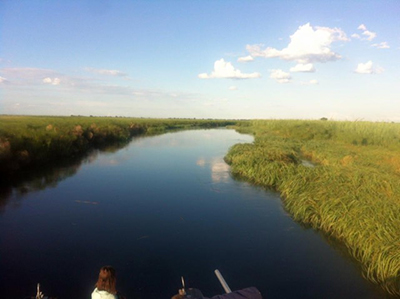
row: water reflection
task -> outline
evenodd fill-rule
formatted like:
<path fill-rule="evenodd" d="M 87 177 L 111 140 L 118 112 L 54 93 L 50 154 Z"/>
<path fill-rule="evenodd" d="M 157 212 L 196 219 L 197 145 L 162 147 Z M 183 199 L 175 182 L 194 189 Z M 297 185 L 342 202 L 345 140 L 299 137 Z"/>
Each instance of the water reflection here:
<path fill-rule="evenodd" d="M 211 158 L 208 162 L 205 158 L 201 157 L 196 161 L 196 165 L 197 165 L 203 168 L 205 167 L 209 167 L 211 174 L 211 179 L 213 183 L 224 183 L 228 182 L 228 181 L 230 177 L 230 171 L 229 173 L 230 168 L 228 164 L 224 161 L 222 157 L 219 157 Z"/>
<path fill-rule="evenodd" d="M 229 147 L 241 141 L 251 142 L 253 138 L 225 130 L 183 132 L 150 138 L 135 138 L 126 148 L 95 153 L 75 163 L 63 165 L 23 183 L 12 185 L 13 190 L 27 190 L 18 209 L 8 209 L 0 215 L 0 271 L 8 276 L 0 276 L 0 289 L 4 298 L 22 298 L 39 282 L 48 288 L 46 293 L 57 295 L 61 298 L 89 298 L 94 282 L 92 273 L 105 264 L 113 264 L 118 272 L 120 290 L 129 298 L 161 299 L 170 297 L 177 292 L 182 274 L 186 279 L 189 286 L 199 288 L 209 297 L 222 292 L 221 287 L 212 273 L 215 268 L 220 269 L 231 286 L 237 289 L 253 285 L 260 289 L 265 298 L 384 298 L 361 278 L 357 269 L 323 241 L 316 232 L 299 227 L 284 212 L 278 195 L 233 179 L 229 175 L 229 166 L 222 160 Z M 58 186 L 39 192 L 31 192 L 47 186 Z M 14 194 L 5 198 L 17 198 Z"/>
<path fill-rule="evenodd" d="M 44 190 L 47 188 L 56 188 L 60 182 L 75 175 L 80 169 L 83 164 L 91 163 L 98 159 L 99 159 L 101 164 L 107 167 L 116 166 L 124 162 L 122 158 L 116 159 L 106 154 L 112 154 L 124 147 L 127 144 L 114 144 L 114 145 L 91 151 L 85 155 L 73 159 L 56 161 L 50 164 L 26 170 L 24 172 L 7 177 L 2 180 L 0 186 L 0 212 L 4 212 L 7 206 L 18 207 L 26 195 L 33 192 Z"/>
<path fill-rule="evenodd" d="M 60 182 L 75 175 L 80 169 L 83 164 L 89 164 L 96 161 L 98 166 L 109 167 L 117 167 L 128 161 L 131 157 L 131 153 L 127 152 L 122 155 L 112 155 L 128 145 L 128 143 L 114 143 L 116 144 L 107 145 L 78 157 L 71 159 L 59 160 L 49 164 L 28 169 L 21 173 L 3 178 L 0 183 L 0 212 L 2 212 L 9 206 L 18 207 L 25 196 L 30 193 L 43 190 L 47 188 L 56 188 Z M 181 138 L 173 133 L 183 131 L 176 129 L 167 133 L 159 132 L 136 137 L 130 142 L 130 146 L 141 147 L 170 147 L 174 148 L 181 147 L 190 147 L 196 144 L 192 138 Z M 197 164 L 203 168 L 206 164 L 211 165 L 211 178 L 213 182 L 227 181 L 229 174 L 229 167 L 220 156 L 207 161 L 203 158 L 199 158 Z M 195 131 L 201 134 L 202 141 L 219 139 L 218 134 L 212 134 L 207 130 Z M 250 141 L 252 138 L 238 140 L 238 142 Z M 150 138 L 148 137 L 163 136 L 162 138 Z M 194 131 L 188 130 L 189 134 Z M 197 141 L 200 138 L 196 137 Z M 146 139 L 146 142 L 141 142 Z"/>
<path fill-rule="evenodd" d="M 204 167 L 206 163 L 205 159 L 201 157 L 202 158 L 199 158 L 196 162 L 197 165 L 201 167 Z"/>
<path fill-rule="evenodd" d="M 216 159 L 214 159 L 211 163 L 211 176 L 212 180 L 216 183 L 223 182 L 225 183 L 229 181 L 230 175 L 229 171 L 230 167 L 226 164 L 222 158 Z"/>
<path fill-rule="evenodd" d="M 26 172 L 22 175 L 18 177 L 9 178 L 2 182 L 0 189 L 0 211 L 4 211 L 5 207 L 10 204 L 15 207 L 19 205 L 24 196 L 31 192 L 57 187 L 58 183 L 76 174 L 81 165 L 82 161 L 74 161 L 67 165 L 60 165 L 50 166 L 32 171 Z"/>

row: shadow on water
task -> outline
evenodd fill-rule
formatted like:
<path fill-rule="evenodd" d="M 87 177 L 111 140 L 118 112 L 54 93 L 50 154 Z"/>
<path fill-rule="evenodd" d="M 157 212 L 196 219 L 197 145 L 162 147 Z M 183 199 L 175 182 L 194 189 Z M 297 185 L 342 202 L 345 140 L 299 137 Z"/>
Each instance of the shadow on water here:
<path fill-rule="evenodd" d="M 62 159 L 41 165 L 36 165 L 18 172 L 15 172 L 5 176 L 5 178 L 0 181 L 0 213 L 4 211 L 6 207 L 10 205 L 14 206 L 18 206 L 25 195 L 32 192 L 44 190 L 47 188 L 56 188 L 59 183 L 64 180 L 75 175 L 79 170 L 83 164 L 90 163 L 97 159 L 100 153 L 114 153 L 128 145 L 130 141 L 129 142 L 119 143 L 109 145 L 105 145 L 97 149 L 93 149 L 84 154 L 67 159 Z M 135 137 L 139 139 L 144 137 Z"/>
<path fill-rule="evenodd" d="M 25 195 L 32 192 L 44 190 L 47 188 L 56 188 L 59 183 L 64 180 L 75 175 L 79 170 L 83 164 L 90 163 L 97 159 L 98 156 L 103 153 L 114 153 L 126 147 L 133 139 L 138 140 L 143 138 L 154 137 L 183 131 L 200 129 L 198 128 L 187 129 L 177 128 L 167 130 L 163 129 L 156 129 L 150 130 L 144 134 L 133 137 L 125 142 L 115 142 L 111 144 L 104 144 L 100 145 L 95 149 L 91 149 L 87 152 L 67 159 L 61 159 L 43 164 L 37 165 L 33 165 L 22 170 L 8 173 L 2 173 L 3 178 L 0 182 L 0 213 L 4 212 L 5 208 L 10 205 L 14 206 L 18 206 Z"/>

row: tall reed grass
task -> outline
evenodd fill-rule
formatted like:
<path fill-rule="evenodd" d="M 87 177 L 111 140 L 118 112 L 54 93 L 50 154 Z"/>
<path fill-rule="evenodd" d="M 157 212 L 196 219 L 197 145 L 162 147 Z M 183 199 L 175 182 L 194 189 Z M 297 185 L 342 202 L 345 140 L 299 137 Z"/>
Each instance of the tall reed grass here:
<path fill-rule="evenodd" d="M 232 173 L 242 176 L 255 183 L 270 188 L 274 188 L 281 193 L 285 208 L 295 219 L 343 242 L 352 256 L 361 263 L 364 276 L 371 281 L 380 285 L 390 293 L 400 296 L 400 124 L 357 122 L 347 122 L 282 120 L 260 121 L 251 122 L 238 127 L 238 131 L 253 132 L 256 141 L 252 144 L 241 144 L 233 146 L 225 158 L 232 167 Z M 316 167 L 307 167 L 301 162 L 305 159 L 311 161 Z"/>
<path fill-rule="evenodd" d="M 62 159 L 74 157 L 82 154 L 93 148 L 100 148 L 115 143 L 126 143 L 135 135 L 159 133 L 174 129 L 203 128 L 231 125 L 236 122 L 221 120 L 171 119 L 114 118 L 96 117 L 56 117 L 34 116 L 0 116 L 0 173 L 7 175 L 25 168 Z"/>

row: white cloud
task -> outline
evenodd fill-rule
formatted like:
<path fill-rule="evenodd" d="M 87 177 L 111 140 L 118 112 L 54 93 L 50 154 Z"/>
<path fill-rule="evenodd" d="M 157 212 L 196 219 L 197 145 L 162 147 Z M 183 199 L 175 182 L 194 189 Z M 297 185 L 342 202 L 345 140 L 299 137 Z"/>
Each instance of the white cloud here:
<path fill-rule="evenodd" d="M 254 60 L 254 58 L 250 55 L 247 56 L 238 58 L 238 62 L 250 62 Z"/>
<path fill-rule="evenodd" d="M 280 69 L 274 69 L 270 71 L 272 72 L 271 73 L 270 78 L 274 79 L 279 83 L 289 83 L 291 79 L 291 75 L 290 74 L 285 72 Z"/>
<path fill-rule="evenodd" d="M 371 41 L 378 35 L 375 33 L 367 30 L 362 33 L 362 34 L 367 36 L 367 38 L 365 38 L 369 41 Z"/>
<path fill-rule="evenodd" d="M 108 75 L 113 76 L 124 77 L 128 76 L 128 74 L 124 72 L 117 70 L 100 69 L 90 68 L 85 68 L 86 71 L 102 75 Z"/>
<path fill-rule="evenodd" d="M 361 30 L 362 32 L 363 30 L 362 35 L 367 36 L 364 40 L 372 41 L 377 35 L 375 32 L 372 32 L 366 29 L 368 28 L 363 24 L 361 24 L 357 29 Z M 360 37 L 358 34 L 354 34 L 351 36 L 356 35 L 357 35 L 359 39 Z"/>
<path fill-rule="evenodd" d="M 231 86 L 230 85 L 229 90 L 235 91 L 233 90 L 237 90 L 239 89 L 235 86 Z"/>
<path fill-rule="evenodd" d="M 367 30 L 365 25 L 363 24 L 359 25 L 359 27 L 357 29 L 365 31 L 366 30 Z"/>
<path fill-rule="evenodd" d="M 360 35 L 358 34 L 352 34 L 351 36 L 352 38 L 361 39 Z"/>
<path fill-rule="evenodd" d="M 247 74 L 243 73 L 239 70 L 234 68 L 232 64 L 229 62 L 225 62 L 224 59 L 219 59 L 221 60 L 217 60 L 214 64 L 214 69 L 210 75 L 206 73 L 202 73 L 197 76 L 201 79 L 221 78 L 240 79 L 246 79 L 257 78 L 261 77 L 260 73 L 251 73 Z"/>
<path fill-rule="evenodd" d="M 372 61 L 369 61 L 365 63 L 359 63 L 355 71 L 356 73 L 363 74 L 371 74 L 373 73 L 372 66 L 373 65 Z"/>
<path fill-rule="evenodd" d="M 281 50 L 269 47 L 264 50 L 261 49 L 260 45 L 247 45 L 247 49 L 252 57 L 263 57 L 270 58 L 277 57 L 284 60 L 292 61 L 296 61 L 301 64 L 306 64 L 314 62 L 321 62 L 334 61 L 339 59 L 342 57 L 331 50 L 331 44 L 336 41 L 347 41 L 349 40 L 344 32 L 340 28 L 317 27 L 313 27 L 308 23 L 299 27 L 294 34 L 290 36 L 290 42 L 288 46 Z"/>
<path fill-rule="evenodd" d="M 298 64 L 294 67 L 290 68 L 290 72 L 315 72 L 315 68 L 314 68 L 313 64 L 309 63 L 307 64 Z"/>
<path fill-rule="evenodd" d="M 387 42 L 382 42 L 378 44 L 373 44 L 370 46 L 375 47 L 379 49 L 389 49 L 390 47 Z"/>
<path fill-rule="evenodd" d="M 9 81 L 5 78 L 0 76 L 0 83 L 5 83 Z"/>
<path fill-rule="evenodd" d="M 47 77 L 42 80 L 44 82 L 42 83 L 54 85 L 59 85 L 61 81 L 60 79 L 56 77 L 57 78 L 53 78 Z"/>
<path fill-rule="evenodd" d="M 383 72 L 384 70 L 383 68 L 379 67 L 373 67 L 373 62 L 371 61 L 369 61 L 365 63 L 359 63 L 355 71 L 356 73 L 363 74 L 379 74 Z"/>

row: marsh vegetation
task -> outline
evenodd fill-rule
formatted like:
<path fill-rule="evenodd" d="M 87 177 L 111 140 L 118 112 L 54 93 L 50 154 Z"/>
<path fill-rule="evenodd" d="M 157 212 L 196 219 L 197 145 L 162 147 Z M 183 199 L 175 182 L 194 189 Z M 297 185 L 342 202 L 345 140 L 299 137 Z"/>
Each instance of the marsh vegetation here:
<path fill-rule="evenodd" d="M 353 257 L 361 263 L 364 276 L 371 281 L 380 285 L 390 293 L 400 295 L 400 265 L 400 125 L 391 123 L 346 122 L 277 120 L 243 122 L 237 130 L 254 134 L 255 142 L 251 144 L 239 144 L 232 147 L 225 159 L 231 166 L 232 172 L 245 178 L 256 184 L 275 189 L 280 192 L 286 209 L 294 219 L 311 226 L 342 242 Z M 303 160 L 311 162 L 315 167 L 304 166 Z"/>
<path fill-rule="evenodd" d="M 126 144 L 134 136 L 145 134 L 158 134 L 169 130 L 197 128 L 209 128 L 234 124 L 234 121 L 183 119 L 154 119 L 132 118 L 90 117 L 81 117 L 77 116 L 65 117 L 19 116 L 0 116 L 0 172 L 7 175 L 32 166 L 50 163 L 59 159 L 69 159 L 84 154 L 90 149 L 107 147 L 111 144 Z"/>
<path fill-rule="evenodd" d="M 43 190 L 75 175 L 86 157 L 95 149 L 105 152 L 116 152 L 127 144 L 136 135 L 156 135 L 176 129 L 205 128 L 234 125 L 239 132 L 254 134 L 255 142 L 234 145 L 224 159 L 230 164 L 232 174 L 264 187 L 274 189 L 280 192 L 285 208 L 296 221 L 323 232 L 329 240 L 333 239 L 344 245 L 348 253 L 360 264 L 363 275 L 369 280 L 381 286 L 391 294 L 399 295 L 400 267 L 400 173 L 400 124 L 383 123 L 279 120 L 237 121 L 178 119 L 148 119 L 81 117 L 41 117 L 1 116 L 0 121 L 0 168 L 2 173 L 7 175 L 8 182 L 3 181 L 1 210 L 10 203 L 11 194 L 24 194 L 32 191 Z M 158 167 L 152 159 L 143 169 Z M 29 174 L 29 169 L 42 169 L 41 173 Z M 23 184 L 18 180 L 11 182 L 13 176 L 23 179 Z M 201 166 L 205 162 L 201 159 L 195 163 Z"/>

